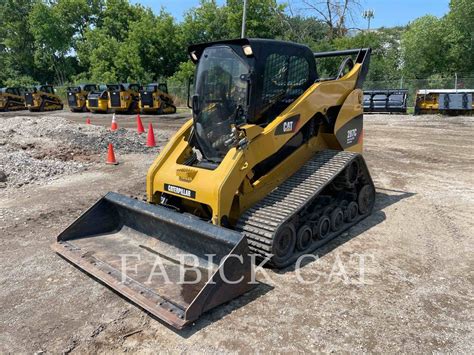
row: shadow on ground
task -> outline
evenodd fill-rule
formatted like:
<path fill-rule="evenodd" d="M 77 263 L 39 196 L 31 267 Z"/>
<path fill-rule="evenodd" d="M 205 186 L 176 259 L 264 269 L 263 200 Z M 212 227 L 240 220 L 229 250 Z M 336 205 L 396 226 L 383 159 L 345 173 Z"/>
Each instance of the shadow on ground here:
<path fill-rule="evenodd" d="M 414 196 L 415 193 L 396 190 L 377 188 L 376 201 L 372 214 L 348 230 L 347 233 L 333 239 L 323 246 L 315 250 L 312 254 L 320 258 L 347 242 L 382 222 L 387 218 L 383 211 L 386 207 L 390 206 L 404 199 Z M 197 320 L 194 325 L 179 331 L 169 327 L 173 331 L 180 336 L 184 338 L 188 338 L 202 329 L 227 315 L 264 295 L 275 288 L 264 283 L 259 283 L 254 289 L 224 305 L 218 307 L 206 313 Z M 280 274 L 284 274 L 295 270 L 295 264 L 282 270 L 274 270 L 273 272 Z M 301 264 L 301 268 L 315 261 L 313 258 L 307 258 L 308 261 Z"/>
<path fill-rule="evenodd" d="M 380 188 L 376 188 L 376 200 L 372 214 L 367 217 L 348 229 L 347 232 L 329 241 L 324 245 L 315 250 L 312 254 L 320 258 L 331 252 L 338 247 L 377 225 L 385 220 L 386 216 L 383 210 L 387 207 L 407 198 L 414 196 L 416 193 Z M 295 264 L 280 270 L 275 270 L 276 273 L 280 274 L 284 274 L 295 270 Z M 315 261 L 315 258 L 308 258 L 301 263 L 300 267 L 303 267 Z M 384 192 L 389 192 L 389 194 Z"/>
<path fill-rule="evenodd" d="M 258 282 L 258 285 L 243 295 L 234 299 L 227 303 L 217 307 L 205 313 L 191 325 L 181 330 L 177 330 L 165 324 L 167 327 L 181 337 L 188 338 L 208 326 L 244 306 L 263 296 L 270 291 L 274 289 L 274 287 L 264 283 Z M 150 316 L 154 319 L 158 319 L 156 317 Z"/>

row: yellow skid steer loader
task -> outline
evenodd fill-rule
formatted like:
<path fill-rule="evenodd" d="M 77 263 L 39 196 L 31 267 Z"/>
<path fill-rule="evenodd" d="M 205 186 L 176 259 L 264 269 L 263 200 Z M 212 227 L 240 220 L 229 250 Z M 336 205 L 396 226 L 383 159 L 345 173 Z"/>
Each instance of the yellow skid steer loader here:
<path fill-rule="evenodd" d="M 63 110 L 63 104 L 60 98 L 56 93 L 54 87 L 50 85 L 40 85 L 32 88 L 25 93 L 25 100 L 27 108 L 32 112 L 39 112 L 57 110 Z"/>
<path fill-rule="evenodd" d="M 26 109 L 24 95 L 24 89 L 19 87 L 7 87 L 5 88 L 0 88 L 0 111 L 9 111 L 24 110 Z"/>
<path fill-rule="evenodd" d="M 129 113 L 139 113 L 139 96 L 140 84 L 130 84 L 126 83 L 124 84 L 115 84 L 107 85 L 109 95 L 108 108 L 114 112 Z"/>
<path fill-rule="evenodd" d="M 188 48 L 190 57 L 196 65 L 194 94 L 192 98 L 193 118 L 183 125 L 151 165 L 147 177 L 147 203 L 114 193 L 107 194 L 57 237 L 53 248 L 59 254 L 165 322 L 179 329 L 198 318 L 204 312 L 251 289 L 253 255 L 275 268 L 284 267 L 333 239 L 371 213 L 375 199 L 375 189 L 362 155 L 363 137 L 363 94 L 361 88 L 368 70 L 371 49 L 358 49 L 335 52 L 314 53 L 306 46 L 293 43 L 261 39 L 239 39 L 193 45 Z M 338 71 L 333 77 L 323 79 L 318 76 L 316 61 L 326 57 L 343 57 Z"/>
<path fill-rule="evenodd" d="M 148 113 L 167 114 L 176 113 L 176 107 L 171 96 L 168 92 L 168 88 L 166 83 L 154 83 L 144 86 L 140 91 L 140 99 L 139 103 L 140 109 L 142 113 Z"/>
<path fill-rule="evenodd" d="M 97 89 L 92 91 L 87 95 L 86 106 L 89 111 L 93 113 L 108 113 L 108 108 L 109 94 L 108 89 L 106 85 L 99 85 Z"/>
<path fill-rule="evenodd" d="M 94 84 L 80 84 L 82 85 L 67 88 L 67 95 L 68 105 L 72 113 L 73 112 L 85 112 L 89 111 L 86 104 L 88 95 L 92 92 L 97 91 L 97 86 Z"/>

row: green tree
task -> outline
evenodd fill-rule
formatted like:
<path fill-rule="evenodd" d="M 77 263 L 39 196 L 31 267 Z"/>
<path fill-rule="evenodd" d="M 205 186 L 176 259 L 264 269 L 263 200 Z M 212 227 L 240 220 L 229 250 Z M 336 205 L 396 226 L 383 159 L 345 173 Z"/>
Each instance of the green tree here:
<path fill-rule="evenodd" d="M 68 73 L 70 68 L 65 57 L 72 47 L 72 39 L 74 30 L 70 23 L 66 22 L 54 6 L 50 6 L 38 0 L 35 4 L 29 14 L 29 23 L 31 31 L 33 35 L 35 45 L 34 60 L 36 66 L 46 69 L 48 67 L 53 74 L 56 82 L 62 84 L 66 82 Z"/>
<path fill-rule="evenodd" d="M 402 74 L 402 63 L 400 59 L 400 41 L 404 28 L 399 27 L 388 29 L 384 28 L 374 31 L 367 32 L 367 31 L 360 32 L 353 36 L 340 37 L 334 40 L 334 47 L 339 50 L 368 47 L 372 48 L 370 67 L 367 80 L 388 80 L 399 79 Z"/>
<path fill-rule="evenodd" d="M 28 20 L 28 15 L 33 5 L 34 0 L 2 0 L 0 3 L 0 63 L 1 67 L 0 74 L 0 83 L 23 76 L 32 82 L 32 78 L 37 76 L 39 70 L 35 67 L 33 58 L 34 50 L 34 39 L 29 29 Z"/>
<path fill-rule="evenodd" d="M 201 0 L 198 7 L 190 9 L 185 15 L 180 28 L 180 44 L 185 47 L 191 44 L 227 39 L 232 37 L 227 25 L 227 8 L 224 6 L 218 6 L 215 0 Z"/>
<path fill-rule="evenodd" d="M 305 44 L 311 47 L 315 47 L 322 41 L 326 40 L 327 26 L 321 21 L 316 18 L 312 17 L 292 16 L 284 13 L 279 15 L 280 24 L 283 33 L 281 37 L 282 39 L 299 43 Z"/>
<path fill-rule="evenodd" d="M 124 52 L 123 43 L 127 38 L 129 33 L 129 27 L 132 22 L 138 21 L 146 15 L 147 10 L 139 5 L 132 5 L 126 0 L 108 0 L 102 8 L 99 4 L 101 10 L 97 17 L 95 26 L 84 29 L 82 38 L 77 41 L 76 50 L 79 63 L 82 67 L 87 68 L 87 74 L 76 77 L 82 80 L 86 77 L 95 82 L 105 82 L 126 81 L 129 72 L 120 72 L 117 66 L 122 64 L 119 53 L 122 49 Z"/>
<path fill-rule="evenodd" d="M 129 31 L 126 39 L 121 44 L 114 61 L 122 80 L 137 80 L 143 82 L 148 82 L 157 80 L 161 77 L 173 75 L 180 58 L 175 49 L 177 27 L 172 16 L 162 10 L 159 16 L 155 16 L 150 10 L 145 14 L 140 19 L 129 24 Z"/>
<path fill-rule="evenodd" d="M 443 20 L 434 16 L 428 15 L 420 18 L 412 22 L 402 37 L 402 50 L 403 70 L 405 77 L 419 79 L 423 79 L 440 72 L 446 72 L 447 64 L 446 52 L 450 50 L 451 44 L 448 40 L 446 27 Z"/>
<path fill-rule="evenodd" d="M 450 5 L 450 11 L 445 20 L 447 28 L 449 29 L 450 42 L 452 43 L 448 56 L 448 62 L 451 63 L 450 71 L 459 72 L 466 74 L 470 74 L 474 73 L 474 2 L 471 0 L 451 0 Z"/>
<path fill-rule="evenodd" d="M 245 37 L 273 38 L 282 37 L 284 34 L 281 19 L 284 13 L 285 8 L 285 4 L 278 4 L 276 0 L 260 0 L 258 1 L 248 1 L 246 27 Z M 243 0 L 227 0 L 226 10 L 227 16 L 227 26 L 229 30 L 229 34 L 231 38 L 236 38 L 240 37 L 241 33 L 243 6 Z"/>

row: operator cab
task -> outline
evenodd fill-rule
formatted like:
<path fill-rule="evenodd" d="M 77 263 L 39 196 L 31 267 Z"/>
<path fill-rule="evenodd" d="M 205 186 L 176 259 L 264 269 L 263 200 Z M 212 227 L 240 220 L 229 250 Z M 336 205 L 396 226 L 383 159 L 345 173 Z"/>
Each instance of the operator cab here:
<path fill-rule="evenodd" d="M 232 146 L 232 127 L 248 123 L 266 126 L 309 88 L 317 78 L 315 59 L 311 50 L 306 46 L 288 42 L 260 39 L 238 39 L 223 41 L 192 45 L 188 49 L 192 61 L 197 64 L 195 75 L 195 90 L 192 100 L 195 142 L 204 159 L 217 164 L 221 161 Z"/>

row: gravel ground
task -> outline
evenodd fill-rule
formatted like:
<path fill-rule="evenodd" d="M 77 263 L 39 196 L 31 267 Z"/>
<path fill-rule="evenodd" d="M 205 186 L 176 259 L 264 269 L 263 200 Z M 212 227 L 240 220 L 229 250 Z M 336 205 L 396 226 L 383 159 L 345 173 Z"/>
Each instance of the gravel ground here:
<path fill-rule="evenodd" d="M 299 271 L 291 267 L 281 271 L 267 270 L 271 280 L 259 276 L 260 285 L 250 292 L 207 313 L 192 326 L 180 332 L 172 330 L 53 253 L 50 248 L 56 236 L 106 192 L 115 191 L 125 194 L 139 194 L 145 191 L 146 171 L 156 155 L 145 153 L 124 154 L 119 166 L 93 165 L 86 171 L 70 175 L 65 174 L 48 184 L 26 185 L 9 194 L 4 188 L 0 192 L 0 353 L 68 352 L 85 353 L 136 353 L 272 352 L 474 353 L 474 293 L 473 260 L 474 166 L 473 149 L 474 117 L 460 117 L 385 115 L 368 115 L 365 119 L 365 158 L 377 189 L 376 204 L 373 214 L 315 253 L 319 260 L 304 265 Z M 306 280 L 319 280 L 311 285 L 298 282 L 298 273 Z M 360 256 L 365 256 L 364 270 L 360 265 Z"/>
<path fill-rule="evenodd" d="M 120 154 L 135 153 L 144 153 L 153 151 L 145 146 L 146 135 L 139 135 L 131 129 L 121 128 L 114 132 L 104 127 L 82 124 L 73 124 L 70 120 L 56 116 L 13 116 L 0 119 L 0 170 L 6 177 L 2 179 L 0 175 L 0 187 L 13 188 L 33 183 L 47 183 L 62 175 L 68 175 L 77 173 L 90 167 L 94 161 L 105 155 L 109 143 L 113 144 L 115 152 Z M 169 136 L 155 131 L 155 138 L 159 143 Z"/>

